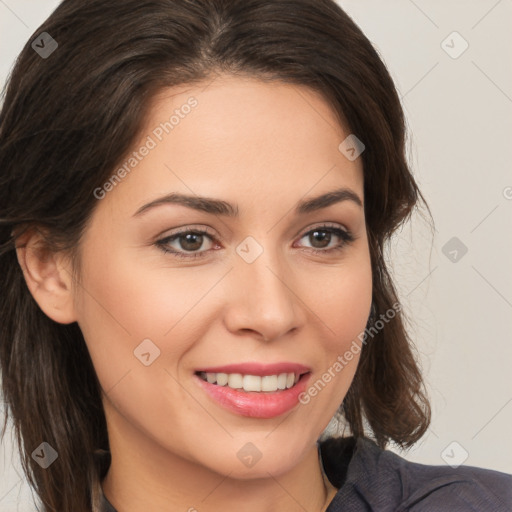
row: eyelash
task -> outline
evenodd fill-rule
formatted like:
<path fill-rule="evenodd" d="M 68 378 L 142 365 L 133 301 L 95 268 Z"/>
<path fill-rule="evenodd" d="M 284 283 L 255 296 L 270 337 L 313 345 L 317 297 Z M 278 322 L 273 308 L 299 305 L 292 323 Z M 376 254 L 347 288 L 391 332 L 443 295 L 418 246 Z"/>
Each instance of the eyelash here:
<path fill-rule="evenodd" d="M 192 234 L 201 235 L 205 235 L 213 241 L 213 235 L 203 229 L 187 229 L 157 241 L 155 245 L 166 254 L 171 254 L 175 257 L 181 259 L 193 259 L 203 257 L 209 251 L 200 251 L 189 254 L 173 250 L 168 248 L 167 244 L 185 235 Z M 316 231 L 323 231 L 335 234 L 343 241 L 336 246 L 326 249 L 306 248 L 315 255 L 320 254 L 330 254 L 336 251 L 339 251 L 345 248 L 345 246 L 355 241 L 355 238 L 350 231 L 336 227 L 327 225 L 323 225 L 314 228 L 304 233 L 300 238 L 301 239 L 310 234 Z"/>

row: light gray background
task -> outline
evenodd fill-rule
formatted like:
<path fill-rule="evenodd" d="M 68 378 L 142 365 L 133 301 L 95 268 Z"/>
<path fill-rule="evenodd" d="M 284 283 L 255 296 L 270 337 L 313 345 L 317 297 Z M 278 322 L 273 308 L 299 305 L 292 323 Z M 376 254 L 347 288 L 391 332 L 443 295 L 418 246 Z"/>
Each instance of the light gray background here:
<path fill-rule="evenodd" d="M 512 473 L 512 381 L 510 375 L 512 356 L 512 139 L 512 29 L 512 0 L 430 0 L 342 0 L 341 4 L 372 41 L 388 66 L 401 94 L 410 130 L 408 149 L 411 165 L 434 216 L 436 231 L 433 240 L 426 223 L 418 216 L 395 237 L 390 254 L 402 304 L 410 320 L 410 333 L 416 344 L 433 406 L 433 421 L 428 433 L 409 451 L 401 454 L 410 460 L 431 464 L 473 465 Z M 0 0 L 0 85 L 4 83 L 16 56 L 24 44 L 59 2 L 46 0 Z M 30 493 L 8 437 L 0 449 L 0 511 L 34 511 Z M 469 249 L 466 254 L 445 251 L 454 261 L 445 256 L 442 248 L 454 236 Z M 452 58 L 445 50 L 453 54 L 463 48 L 463 41 L 452 34 L 456 30 L 470 46 L 457 58 Z"/>

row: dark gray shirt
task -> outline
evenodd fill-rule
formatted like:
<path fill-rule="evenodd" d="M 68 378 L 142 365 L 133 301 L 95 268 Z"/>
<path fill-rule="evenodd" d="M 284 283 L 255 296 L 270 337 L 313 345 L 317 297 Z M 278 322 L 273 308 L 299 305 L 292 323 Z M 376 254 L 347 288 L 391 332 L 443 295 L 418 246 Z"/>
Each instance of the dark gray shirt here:
<path fill-rule="evenodd" d="M 512 475 L 492 470 L 468 466 L 460 466 L 454 469 L 449 466 L 419 464 L 411 462 L 390 451 L 380 449 L 375 442 L 367 438 L 331 438 L 318 443 L 319 453 L 325 473 L 338 491 L 325 512 L 464 512 L 512 512 Z M 110 504 L 103 494 L 101 512 L 119 512 Z"/>

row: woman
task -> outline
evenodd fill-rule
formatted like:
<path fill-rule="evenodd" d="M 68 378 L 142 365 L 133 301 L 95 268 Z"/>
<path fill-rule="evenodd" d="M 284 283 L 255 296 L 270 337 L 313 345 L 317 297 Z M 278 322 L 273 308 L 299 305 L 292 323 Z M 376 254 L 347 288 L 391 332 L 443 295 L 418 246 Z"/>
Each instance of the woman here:
<path fill-rule="evenodd" d="M 242 505 L 245 511 L 436 510 L 508 510 L 512 476 L 475 467 L 452 468 L 414 464 L 384 449 L 391 442 L 407 448 L 421 438 L 430 423 L 430 408 L 382 250 L 390 236 L 410 215 L 421 195 L 404 157 L 404 118 L 393 82 L 370 42 L 333 0 L 90 0 L 64 0 L 26 45 L 10 77 L 0 121 L 2 286 L 0 355 L 3 391 L 22 451 L 22 464 L 46 511 L 217 511 Z M 331 418 L 340 416 L 348 429 L 341 438 L 324 435 Z"/>

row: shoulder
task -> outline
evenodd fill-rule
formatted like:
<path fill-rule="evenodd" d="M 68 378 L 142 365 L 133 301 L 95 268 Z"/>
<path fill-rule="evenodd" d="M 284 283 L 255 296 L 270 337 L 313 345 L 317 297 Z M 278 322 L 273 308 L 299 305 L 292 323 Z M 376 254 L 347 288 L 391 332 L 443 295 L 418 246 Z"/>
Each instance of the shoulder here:
<path fill-rule="evenodd" d="M 512 475 L 492 470 L 469 466 L 461 466 L 454 468 L 446 465 L 428 465 L 411 462 L 389 450 L 382 450 L 373 440 L 366 438 L 330 438 L 319 444 L 324 469 L 331 483 L 339 489 L 326 512 L 335 512 L 348 509 L 354 512 L 361 511 L 397 512 L 408 511 L 415 512 L 440 511 L 460 512 L 464 511 L 495 512 L 506 512 L 512 510 Z"/>

